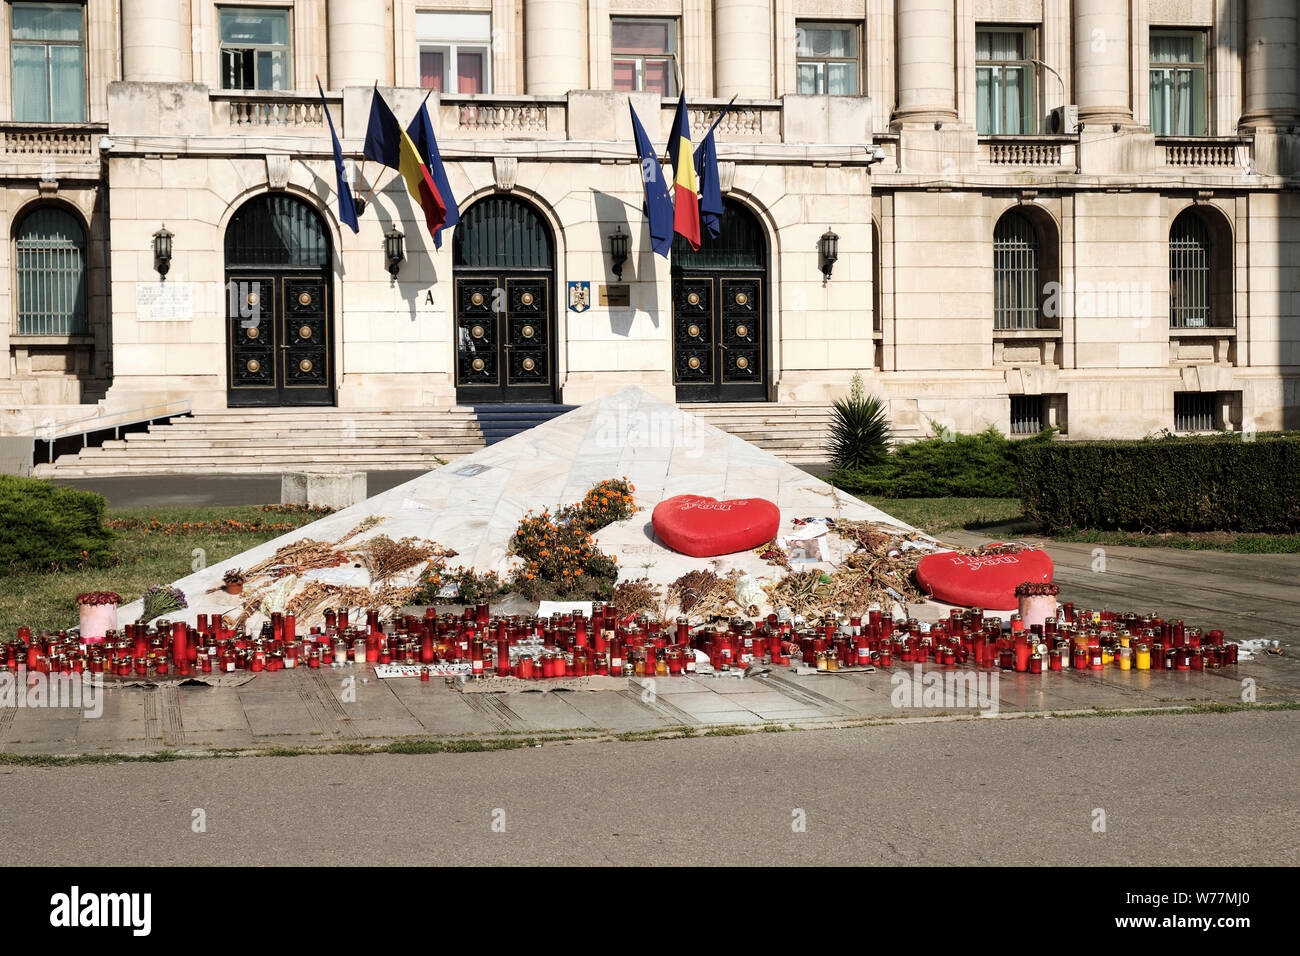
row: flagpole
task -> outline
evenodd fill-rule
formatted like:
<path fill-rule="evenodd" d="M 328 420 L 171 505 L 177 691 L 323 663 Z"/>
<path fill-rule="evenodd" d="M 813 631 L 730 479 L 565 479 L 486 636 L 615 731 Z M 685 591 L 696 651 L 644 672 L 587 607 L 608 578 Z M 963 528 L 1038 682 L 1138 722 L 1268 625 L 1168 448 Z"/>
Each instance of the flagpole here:
<path fill-rule="evenodd" d="M 701 142 L 709 135 L 713 133 L 736 99 L 739 94 L 735 94 L 723 109 L 710 127 L 706 136 L 701 138 Z"/>
<path fill-rule="evenodd" d="M 368 204 L 378 184 L 378 177 L 375 184 L 373 184 L 369 192 L 362 201 L 364 204 Z M 372 96 L 378 95 L 377 88 L 377 80 L 375 80 L 372 89 Z M 363 174 L 364 172 L 364 168 L 365 156 L 363 150 Z"/>

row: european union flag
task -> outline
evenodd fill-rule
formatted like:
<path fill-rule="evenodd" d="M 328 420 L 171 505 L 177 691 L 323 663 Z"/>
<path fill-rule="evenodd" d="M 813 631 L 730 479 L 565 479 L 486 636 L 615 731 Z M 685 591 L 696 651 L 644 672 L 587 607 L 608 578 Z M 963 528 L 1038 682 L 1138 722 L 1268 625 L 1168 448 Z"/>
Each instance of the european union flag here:
<path fill-rule="evenodd" d="M 420 108 L 408 127 L 407 132 L 428 169 L 445 205 L 445 220 L 434 234 L 435 247 L 441 248 L 441 231 L 459 223 L 459 209 L 451 191 L 446 172 L 432 127 L 431 120 L 425 104 L 421 104 Z"/>
<path fill-rule="evenodd" d="M 341 148 L 321 84 L 318 79 L 318 88 L 329 127 L 332 144 L 334 164 L 336 173 L 336 188 L 339 200 L 339 215 L 340 221 L 350 226 L 355 234 L 359 231 L 358 219 L 352 194 L 347 180 Z"/>
<path fill-rule="evenodd" d="M 694 153 L 693 159 L 699 185 L 700 201 L 700 219 L 701 225 L 715 241 L 720 236 L 720 220 L 723 213 L 723 208 L 714 131 L 735 100 L 735 95 L 716 119 Z"/>
<path fill-rule="evenodd" d="M 672 248 L 674 223 L 674 211 L 663 172 L 652 143 L 629 101 L 635 141 L 640 158 L 640 167 L 646 205 L 646 210 L 653 251 L 667 258 Z"/>

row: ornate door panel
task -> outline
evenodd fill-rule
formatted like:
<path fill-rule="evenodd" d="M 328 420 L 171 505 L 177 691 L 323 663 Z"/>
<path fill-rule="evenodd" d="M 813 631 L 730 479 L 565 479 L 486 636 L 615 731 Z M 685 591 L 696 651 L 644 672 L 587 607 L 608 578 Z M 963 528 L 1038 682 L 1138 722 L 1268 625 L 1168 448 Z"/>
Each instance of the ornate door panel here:
<path fill-rule="evenodd" d="M 281 382 L 284 393 L 304 394 L 329 388 L 332 372 L 329 340 L 327 290 L 325 282 L 319 277 L 287 277 L 281 281 L 282 329 L 280 339 Z M 284 404 L 297 404 L 290 395 Z"/>
<path fill-rule="evenodd" d="M 228 403 L 233 406 L 333 405 L 333 350 L 331 313 L 326 279 L 320 276 L 289 276 L 229 274 L 227 287 Z"/>
<path fill-rule="evenodd" d="M 501 346 L 498 317 L 500 306 L 498 278 L 493 277 L 455 280 L 456 324 L 458 348 L 457 361 L 457 382 L 458 400 L 470 402 L 492 399 L 476 397 L 494 395 L 500 390 L 500 358 Z M 462 390 L 466 397 L 460 397 Z"/>
<path fill-rule="evenodd" d="M 673 285 L 673 364 L 677 398 L 684 402 L 763 401 L 766 397 L 764 341 L 765 308 L 762 277 L 718 273 L 711 275 L 675 274 Z"/>
<path fill-rule="evenodd" d="M 550 276 L 526 274 L 456 277 L 457 379 L 457 400 L 467 404 L 501 402 L 549 402 L 554 400 L 554 327 Z"/>

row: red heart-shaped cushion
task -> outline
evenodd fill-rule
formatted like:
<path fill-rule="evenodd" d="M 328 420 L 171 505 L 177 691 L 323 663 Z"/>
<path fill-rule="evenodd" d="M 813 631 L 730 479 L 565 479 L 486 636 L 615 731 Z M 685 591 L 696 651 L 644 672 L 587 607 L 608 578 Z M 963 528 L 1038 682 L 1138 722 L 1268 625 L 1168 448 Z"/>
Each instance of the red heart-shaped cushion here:
<path fill-rule="evenodd" d="M 718 500 L 710 497 L 693 495 L 678 495 L 660 502 L 652 512 L 652 525 L 657 536 L 667 545 L 678 552 L 697 557 L 728 554 L 756 547 L 772 539 L 779 528 L 780 512 L 775 503 L 761 498 Z"/>
<path fill-rule="evenodd" d="M 963 555 L 952 552 L 942 552 L 926 555 L 918 564 L 915 576 L 922 589 L 940 601 L 965 607 L 979 607 L 991 610 L 1009 610 L 1019 607 L 1014 591 L 1016 586 L 1024 582 L 1052 582 L 1054 567 L 1051 558 L 1044 551 L 1029 549 L 1013 554 Z"/>

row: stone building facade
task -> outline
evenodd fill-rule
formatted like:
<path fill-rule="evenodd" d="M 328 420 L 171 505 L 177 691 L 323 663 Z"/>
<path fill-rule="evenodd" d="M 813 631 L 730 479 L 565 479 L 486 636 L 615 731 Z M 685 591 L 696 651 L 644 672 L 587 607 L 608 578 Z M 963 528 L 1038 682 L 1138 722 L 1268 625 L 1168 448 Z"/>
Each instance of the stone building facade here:
<path fill-rule="evenodd" d="M 585 0 L 4 0 L 0 15 L 9 53 L 0 63 L 0 351 L 0 427 L 12 435 L 54 421 L 183 401 L 198 409 L 260 403 L 415 408 L 481 401 L 584 402 L 632 383 L 678 401 L 823 403 L 842 393 L 857 370 L 902 427 L 1000 428 L 1014 435 L 1054 423 L 1072 438 L 1135 436 L 1161 431 L 1295 428 L 1300 415 L 1300 336 L 1297 313 L 1300 37 L 1294 0 Z M 716 134 L 726 208 L 721 239 L 666 260 L 651 253 L 627 102 L 662 145 L 683 86 L 696 142 L 734 95 Z M 436 249 L 397 174 L 360 159 L 374 83 L 404 122 L 426 96 L 463 222 Z M 330 142 L 315 80 L 320 80 L 364 209 L 359 234 L 339 225 Z M 158 234 L 170 233 L 170 259 L 159 262 Z M 629 237 L 626 262 L 613 259 L 619 236 Z M 389 259 L 396 232 L 405 257 Z"/>

